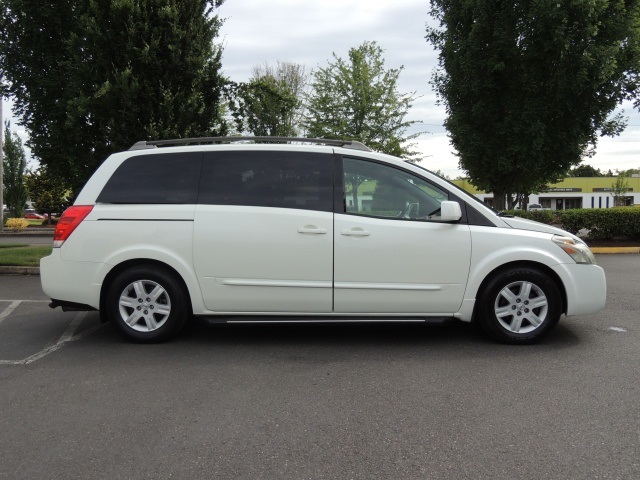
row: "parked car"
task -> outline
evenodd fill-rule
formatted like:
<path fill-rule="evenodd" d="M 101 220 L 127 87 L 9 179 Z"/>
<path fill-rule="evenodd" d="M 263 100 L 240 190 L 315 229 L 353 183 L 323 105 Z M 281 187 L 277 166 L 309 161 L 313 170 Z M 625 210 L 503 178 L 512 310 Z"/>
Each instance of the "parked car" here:
<path fill-rule="evenodd" d="M 27 219 L 44 219 L 46 218 L 44 215 L 33 212 L 28 212 L 24 214 L 24 218 Z"/>
<path fill-rule="evenodd" d="M 531 204 L 526 208 L 530 211 L 541 210 L 552 210 L 549 208 L 545 208 L 540 204 Z"/>
<path fill-rule="evenodd" d="M 129 340 L 154 343 L 175 336 L 192 314 L 216 322 L 426 322 L 448 318 L 477 322 L 498 341 L 521 344 L 537 342 L 552 330 L 562 315 L 594 314 L 605 306 L 606 278 L 588 247 L 576 236 L 554 227 L 497 213 L 453 184 L 418 166 L 391 156 L 375 153 L 359 142 L 255 137 L 256 144 L 235 144 L 228 138 L 140 142 L 127 151 L 111 155 L 97 170 L 56 226 L 53 253 L 41 260 L 41 282 L 52 307 L 75 310 L 97 310 Z"/>

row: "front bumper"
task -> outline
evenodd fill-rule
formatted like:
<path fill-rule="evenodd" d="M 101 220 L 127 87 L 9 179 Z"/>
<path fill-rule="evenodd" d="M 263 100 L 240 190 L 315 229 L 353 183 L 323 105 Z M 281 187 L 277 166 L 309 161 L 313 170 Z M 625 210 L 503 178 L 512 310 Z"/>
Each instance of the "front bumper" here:
<path fill-rule="evenodd" d="M 600 266 L 596 265 L 570 264 L 560 264 L 551 267 L 558 275 L 564 284 L 567 300 L 567 308 L 566 315 L 580 315 L 597 313 L 605 307 L 606 303 L 606 279 L 604 271 Z"/>

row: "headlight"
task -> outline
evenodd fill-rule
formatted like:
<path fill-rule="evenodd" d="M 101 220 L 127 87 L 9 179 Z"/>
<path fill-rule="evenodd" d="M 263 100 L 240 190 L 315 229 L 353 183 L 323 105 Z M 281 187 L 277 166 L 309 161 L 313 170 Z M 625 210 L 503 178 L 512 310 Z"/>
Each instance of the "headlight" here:
<path fill-rule="evenodd" d="M 595 257 L 586 244 L 580 241 L 577 241 L 572 238 L 558 235 L 553 235 L 552 241 L 565 251 L 577 264 L 596 264 Z"/>

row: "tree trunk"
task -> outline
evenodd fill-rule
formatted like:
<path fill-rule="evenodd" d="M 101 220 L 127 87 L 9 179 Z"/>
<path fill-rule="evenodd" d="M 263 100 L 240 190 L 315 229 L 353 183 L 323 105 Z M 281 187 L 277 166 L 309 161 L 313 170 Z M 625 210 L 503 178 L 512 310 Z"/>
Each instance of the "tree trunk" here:
<path fill-rule="evenodd" d="M 493 208 L 498 211 L 502 211 L 505 210 L 506 204 L 505 205 L 506 196 L 506 192 L 493 189 Z"/>

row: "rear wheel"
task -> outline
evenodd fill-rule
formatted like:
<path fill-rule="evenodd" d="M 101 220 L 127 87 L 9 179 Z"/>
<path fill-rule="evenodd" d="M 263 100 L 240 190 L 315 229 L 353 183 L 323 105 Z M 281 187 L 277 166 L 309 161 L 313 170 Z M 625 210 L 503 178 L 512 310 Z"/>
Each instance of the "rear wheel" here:
<path fill-rule="evenodd" d="M 542 339 L 557 323 L 562 312 L 562 304 L 561 295 L 555 282 L 546 274 L 535 268 L 522 267 L 504 270 L 490 279 L 480 296 L 478 309 L 480 316 L 479 320 L 485 332 L 498 341 L 515 344 L 527 344 L 534 343 Z"/>
<path fill-rule="evenodd" d="M 144 343 L 160 342 L 170 338 L 179 332 L 189 314 L 188 298 L 180 282 L 176 279 L 175 275 L 165 270 L 150 266 L 137 266 L 123 272 L 116 277 L 109 288 L 105 305 L 106 313 L 108 318 L 122 335 L 129 340 Z"/>

